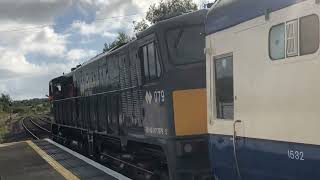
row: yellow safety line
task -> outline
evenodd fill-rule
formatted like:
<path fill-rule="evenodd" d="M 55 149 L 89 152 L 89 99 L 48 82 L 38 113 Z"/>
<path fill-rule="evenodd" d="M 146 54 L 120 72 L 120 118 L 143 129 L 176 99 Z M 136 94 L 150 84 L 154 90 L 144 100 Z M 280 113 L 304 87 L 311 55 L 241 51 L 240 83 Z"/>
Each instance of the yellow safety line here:
<path fill-rule="evenodd" d="M 57 171 L 64 177 L 69 180 L 78 180 L 80 179 L 68 170 L 64 168 L 61 164 L 56 161 L 50 156 L 35 144 L 31 141 L 26 141 L 31 148 L 32 148 L 45 160 Z"/>
<path fill-rule="evenodd" d="M 18 141 L 20 142 L 16 142 L 8 143 L 0 144 L 0 148 L 1 148 L 13 145 L 25 142 L 26 141 Z"/>

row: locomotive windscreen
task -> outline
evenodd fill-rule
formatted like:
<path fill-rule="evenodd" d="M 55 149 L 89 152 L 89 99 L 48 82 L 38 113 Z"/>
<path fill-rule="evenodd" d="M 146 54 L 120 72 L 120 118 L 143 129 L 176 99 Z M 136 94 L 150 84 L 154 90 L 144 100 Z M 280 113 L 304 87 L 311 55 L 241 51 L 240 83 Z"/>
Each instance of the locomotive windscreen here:
<path fill-rule="evenodd" d="M 179 65 L 195 63 L 204 61 L 205 57 L 203 51 L 205 47 L 205 41 L 204 30 L 203 26 L 190 26 L 186 27 L 181 27 L 173 29 L 167 31 L 166 36 L 168 50 L 170 57 L 171 60 L 174 64 Z"/>

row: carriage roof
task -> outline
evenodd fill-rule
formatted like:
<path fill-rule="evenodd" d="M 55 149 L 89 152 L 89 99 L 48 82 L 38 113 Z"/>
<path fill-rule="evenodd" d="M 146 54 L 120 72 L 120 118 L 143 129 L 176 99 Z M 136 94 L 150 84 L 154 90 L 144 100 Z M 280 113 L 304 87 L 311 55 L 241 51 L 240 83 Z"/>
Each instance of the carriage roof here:
<path fill-rule="evenodd" d="M 206 26 L 206 33 L 207 35 L 223 30 L 241 23 L 255 18 L 264 15 L 264 14 L 276 11 L 300 2 L 307 1 L 305 0 L 220 0 L 210 9 L 207 15 Z"/>

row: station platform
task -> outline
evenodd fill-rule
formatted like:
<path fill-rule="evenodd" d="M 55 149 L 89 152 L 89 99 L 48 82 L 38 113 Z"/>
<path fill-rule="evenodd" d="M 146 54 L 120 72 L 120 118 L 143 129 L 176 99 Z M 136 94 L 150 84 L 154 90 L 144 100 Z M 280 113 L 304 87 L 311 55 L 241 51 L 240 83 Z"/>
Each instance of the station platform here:
<path fill-rule="evenodd" d="M 93 180 L 130 180 L 128 178 L 75 152 L 48 139 L 43 140 L 28 141 L 6 144 L 0 144 L 0 180 L 28 180 L 43 179 L 58 180 L 65 179 L 76 180 L 80 179 Z"/>

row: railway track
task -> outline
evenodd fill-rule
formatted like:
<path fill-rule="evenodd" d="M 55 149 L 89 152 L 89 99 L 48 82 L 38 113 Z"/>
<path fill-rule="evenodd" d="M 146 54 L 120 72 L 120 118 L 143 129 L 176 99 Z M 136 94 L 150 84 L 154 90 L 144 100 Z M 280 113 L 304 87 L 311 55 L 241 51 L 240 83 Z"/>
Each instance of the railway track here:
<path fill-rule="evenodd" d="M 127 161 L 120 158 L 119 155 L 109 154 L 106 152 L 104 152 L 100 154 L 100 163 L 104 164 L 105 166 L 114 170 L 122 174 L 125 174 L 129 177 L 135 177 L 134 179 L 152 180 L 155 175 L 154 171 L 149 170 L 141 165 L 142 164 L 136 164 L 133 162 Z M 42 117 L 27 117 L 23 119 L 22 118 L 21 123 L 23 128 L 25 129 L 26 133 L 30 135 L 33 139 L 37 140 L 46 138 L 51 137 L 56 138 L 62 140 L 61 143 L 62 144 L 68 147 L 68 146 L 69 145 L 64 143 L 69 142 L 64 138 L 51 134 L 51 122 L 50 118 Z M 69 146 L 69 148 L 73 149 L 73 148 Z"/>
<path fill-rule="evenodd" d="M 48 116 L 42 116 L 44 117 L 40 117 L 39 120 L 48 124 L 51 124 L 51 118 Z"/>
<path fill-rule="evenodd" d="M 147 180 L 151 179 L 154 174 L 154 172 L 150 171 L 131 162 L 126 161 L 116 156 L 109 154 L 105 153 L 101 153 L 100 156 L 100 163 L 103 163 L 106 167 L 110 168 L 119 173 L 137 177 L 134 179 L 142 179 Z M 43 117 L 26 117 L 21 120 L 21 124 L 22 126 L 30 137 L 36 140 L 38 140 L 50 137 L 54 137 L 58 139 L 61 139 L 63 143 L 67 142 L 65 138 L 59 137 L 52 134 L 50 128 L 47 127 L 51 127 L 51 123 L 49 118 Z M 128 174 L 129 170 L 131 172 Z M 104 162 L 107 161 L 109 162 Z"/>
<path fill-rule="evenodd" d="M 43 126 L 45 125 L 39 125 L 41 124 L 35 121 L 35 120 L 30 117 L 25 117 L 27 118 L 22 119 L 21 123 L 23 128 L 25 129 L 26 133 L 30 135 L 33 139 L 41 139 L 49 137 L 51 134 L 51 132 L 48 127 Z"/>

